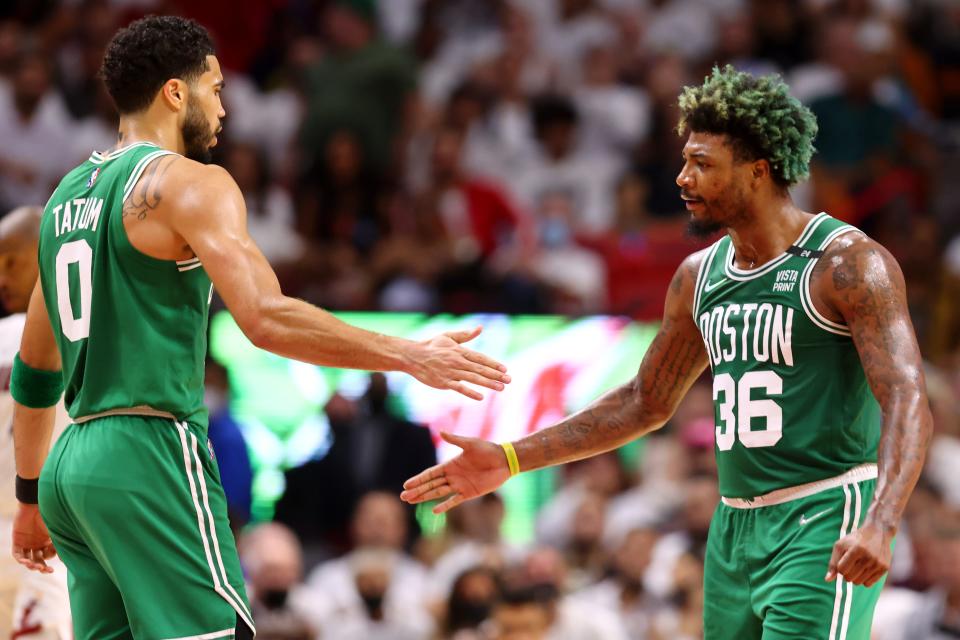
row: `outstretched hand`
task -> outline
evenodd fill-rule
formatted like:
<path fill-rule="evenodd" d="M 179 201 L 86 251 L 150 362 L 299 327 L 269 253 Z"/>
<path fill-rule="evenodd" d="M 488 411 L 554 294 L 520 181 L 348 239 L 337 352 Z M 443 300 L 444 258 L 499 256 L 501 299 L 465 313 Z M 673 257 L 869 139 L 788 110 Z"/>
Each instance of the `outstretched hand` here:
<path fill-rule="evenodd" d="M 459 447 L 463 450 L 458 456 L 445 463 L 431 467 L 405 482 L 401 499 L 412 504 L 443 498 L 448 499 L 433 508 L 434 513 L 439 514 L 450 510 L 465 501 L 494 491 L 511 476 L 506 456 L 501 446 L 484 440 L 444 433 L 440 436 L 447 442 Z"/>
<path fill-rule="evenodd" d="M 471 399 L 481 400 L 484 396 L 464 383 L 471 383 L 500 392 L 510 380 L 504 365 L 485 355 L 466 348 L 461 345 L 476 338 L 482 331 L 481 326 L 470 330 L 447 332 L 421 343 L 416 359 L 411 368 L 410 373 L 421 382 L 433 388 L 454 390 Z"/>
<path fill-rule="evenodd" d="M 45 562 L 54 557 L 56 552 L 42 519 L 37 505 L 20 503 L 13 524 L 12 552 L 15 559 L 28 569 L 44 573 L 52 573 L 54 569 Z"/>

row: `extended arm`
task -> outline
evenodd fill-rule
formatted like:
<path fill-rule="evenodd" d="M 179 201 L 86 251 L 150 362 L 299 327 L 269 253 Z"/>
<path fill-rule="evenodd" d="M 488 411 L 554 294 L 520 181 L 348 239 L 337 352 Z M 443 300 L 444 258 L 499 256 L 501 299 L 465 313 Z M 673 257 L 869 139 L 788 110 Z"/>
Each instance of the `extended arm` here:
<path fill-rule="evenodd" d="M 707 357 L 701 335 L 693 320 L 691 309 L 698 262 L 689 258 L 676 272 L 667 295 L 663 322 L 633 379 L 607 393 L 583 410 L 570 416 L 552 427 L 540 431 L 514 443 L 522 471 L 563 463 L 588 457 L 613 449 L 661 427 L 673 414 L 680 401 L 707 365 Z"/>
<path fill-rule="evenodd" d="M 181 159 L 162 159 L 154 164 L 170 162 L 162 184 L 152 193 L 158 203 L 163 201 L 161 190 L 171 194 L 164 206 L 172 227 L 197 255 L 240 328 L 255 345 L 280 355 L 316 364 L 379 371 L 397 370 L 409 373 L 430 386 L 455 390 L 472 398 L 481 398 L 480 394 L 466 386 L 467 382 L 498 390 L 509 380 L 502 365 L 483 355 L 464 348 L 459 344 L 475 338 L 479 330 L 449 333 L 423 343 L 377 334 L 346 324 L 325 311 L 307 303 L 284 295 L 274 272 L 247 232 L 245 204 L 239 188 L 226 172 L 218 167 L 201 167 Z"/>
<path fill-rule="evenodd" d="M 852 582 L 871 585 L 889 569 L 889 544 L 896 532 L 906 503 L 920 475 L 932 431 L 932 418 L 926 393 L 922 359 L 908 311 L 903 275 L 894 258 L 881 245 L 857 233 L 839 238 L 821 259 L 823 271 L 818 278 L 818 287 L 825 302 L 842 317 L 849 327 L 868 381 L 882 412 L 882 430 L 878 454 L 879 474 L 873 499 L 860 531 L 853 533 L 855 545 L 841 549 L 835 568 Z M 874 542 L 881 552 L 875 562 L 867 558 Z"/>
<path fill-rule="evenodd" d="M 642 362 L 637 376 L 629 382 L 609 392 L 583 410 L 550 427 L 514 443 L 521 470 L 529 470 L 585 458 L 613 449 L 662 426 L 673 414 L 680 400 L 707 365 L 707 355 L 691 311 L 699 254 L 686 259 L 674 276 L 667 297 L 663 322 Z M 466 500 L 493 491 L 510 476 L 505 453 L 498 444 L 443 433 L 444 439 L 464 449 L 463 453 L 446 463 L 432 467 L 407 481 L 401 497 L 408 502 L 415 503 L 450 496 L 434 510 L 444 512 Z"/>

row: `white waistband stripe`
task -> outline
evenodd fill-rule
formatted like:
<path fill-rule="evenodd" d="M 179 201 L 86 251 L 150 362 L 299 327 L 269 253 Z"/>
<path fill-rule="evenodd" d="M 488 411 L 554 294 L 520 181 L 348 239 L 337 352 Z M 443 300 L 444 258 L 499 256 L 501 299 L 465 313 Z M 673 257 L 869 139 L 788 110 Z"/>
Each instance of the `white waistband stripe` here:
<path fill-rule="evenodd" d="M 853 468 L 838 476 L 822 480 L 777 490 L 764 495 L 748 499 L 722 497 L 721 502 L 730 507 L 744 509 L 749 509 L 775 505 L 813 495 L 822 491 L 866 480 L 878 478 L 878 469 L 876 463 L 867 463 Z"/>

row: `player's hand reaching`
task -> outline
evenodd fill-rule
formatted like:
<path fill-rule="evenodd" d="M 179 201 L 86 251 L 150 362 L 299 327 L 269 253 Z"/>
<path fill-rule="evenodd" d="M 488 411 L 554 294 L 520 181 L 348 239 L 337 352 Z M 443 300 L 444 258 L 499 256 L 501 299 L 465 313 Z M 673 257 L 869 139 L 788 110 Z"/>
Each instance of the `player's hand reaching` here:
<path fill-rule="evenodd" d="M 444 513 L 465 501 L 494 491 L 510 477 L 510 471 L 505 453 L 501 446 L 484 440 L 442 433 L 442 439 L 463 449 L 458 456 L 445 463 L 431 467 L 405 482 L 401 499 L 412 504 L 443 498 L 448 498 L 432 509 L 435 514 Z"/>
<path fill-rule="evenodd" d="M 51 573 L 55 570 L 45 562 L 57 554 L 42 519 L 37 505 L 20 503 L 13 524 L 13 535 L 12 552 L 14 557 L 19 563 L 32 570 L 44 573 Z"/>
<path fill-rule="evenodd" d="M 498 391 L 503 390 L 505 384 L 510 383 L 510 377 L 506 372 L 506 367 L 490 357 L 463 347 L 463 344 L 476 338 L 482 331 L 481 326 L 471 330 L 446 332 L 419 344 L 419 348 L 409 373 L 425 384 L 434 388 L 454 390 L 471 399 L 479 400 L 483 398 L 482 394 L 464 384 L 470 383 Z"/>
<path fill-rule="evenodd" d="M 838 573 L 853 584 L 870 587 L 882 578 L 889 570 L 892 558 L 891 541 L 892 536 L 873 524 L 867 523 L 862 527 L 843 537 L 835 543 L 825 579 L 832 582 Z"/>

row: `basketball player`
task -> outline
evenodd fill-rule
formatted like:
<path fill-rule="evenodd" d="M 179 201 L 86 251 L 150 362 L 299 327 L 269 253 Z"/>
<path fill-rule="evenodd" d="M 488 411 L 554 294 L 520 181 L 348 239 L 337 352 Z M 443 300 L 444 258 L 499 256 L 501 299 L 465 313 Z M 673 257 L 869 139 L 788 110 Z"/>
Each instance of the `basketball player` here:
<path fill-rule="evenodd" d="M 717 462 L 722 500 L 713 517 L 705 562 L 705 635 L 708 640 L 797 639 L 868 640 L 873 610 L 891 560 L 891 548 L 904 506 L 920 473 L 932 427 L 920 357 L 908 312 L 902 273 L 888 251 L 856 229 L 826 214 L 805 213 L 793 204 L 787 187 L 806 177 L 817 127 L 813 114 L 793 98 L 778 77 L 756 78 L 729 68 L 714 71 L 700 87 L 687 87 L 680 97 L 680 133 L 690 132 L 683 153 L 685 163 L 677 181 L 695 232 L 728 231 L 717 243 L 683 261 L 668 290 L 663 322 L 634 379 L 556 425 L 513 443 L 495 444 L 448 434 L 446 440 L 464 449 L 460 455 L 409 480 L 402 498 L 411 503 L 446 497 L 434 510 L 440 512 L 495 489 L 516 472 L 575 460 L 610 450 L 663 426 L 708 363 L 713 375 Z"/>
<path fill-rule="evenodd" d="M 70 597 L 77 640 L 120 638 L 251 638 L 254 629 L 216 463 L 206 445 L 207 415 L 202 403 L 208 305 L 215 285 L 239 326 L 255 345 L 283 356 L 329 366 L 405 371 L 428 385 L 480 397 L 466 382 L 498 390 L 510 380 L 501 364 L 461 346 L 480 330 L 447 333 L 422 343 L 375 334 L 344 324 L 320 309 L 283 295 L 272 270 L 247 233 L 242 193 L 224 169 L 203 164 L 220 131 L 222 75 L 208 33 L 195 22 L 175 17 L 148 17 L 118 31 L 106 50 L 101 74 L 120 113 L 119 146 L 110 152 L 94 153 L 60 182 L 43 211 L 39 242 L 40 281 L 30 300 L 20 353 L 14 364 L 11 392 L 17 402 L 14 422 L 19 506 L 14 525 L 13 554 L 27 567 L 47 573 L 54 546 L 69 570 Z M 47 456 L 54 405 L 65 387 L 65 403 L 73 421 Z"/>
<path fill-rule="evenodd" d="M 12 431 L 13 401 L 9 393 L 10 376 L 15 356 L 20 345 L 27 305 L 38 278 L 37 248 L 40 217 L 43 210 L 39 207 L 19 207 L 0 219 L 0 299 L 10 315 L 0 320 L 0 474 L 7 483 L 0 496 L 0 548 L 9 548 L 16 503 L 13 488 L 15 475 Z M 0 559 L 0 638 L 67 640 L 71 637 L 71 623 L 65 570 L 55 558 L 50 561 L 60 569 L 52 575 L 29 571 L 5 553 Z M 54 437 L 62 432 L 68 421 L 62 402 L 57 403 L 54 425 Z"/>

